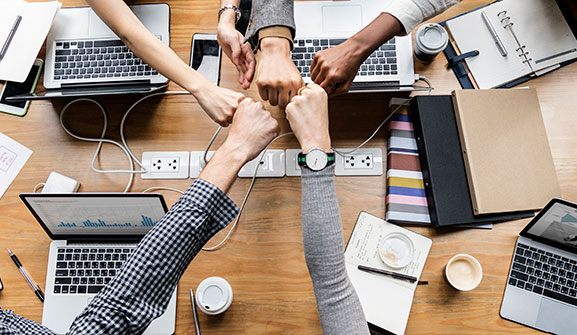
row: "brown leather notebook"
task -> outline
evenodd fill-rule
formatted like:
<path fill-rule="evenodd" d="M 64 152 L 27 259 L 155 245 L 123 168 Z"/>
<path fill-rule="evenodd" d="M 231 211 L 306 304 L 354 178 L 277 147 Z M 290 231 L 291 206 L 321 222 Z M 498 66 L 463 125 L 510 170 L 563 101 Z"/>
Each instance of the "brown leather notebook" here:
<path fill-rule="evenodd" d="M 454 90 L 452 95 L 472 203 L 475 215 L 493 213 L 540 209 L 552 199 L 561 195 L 560 189 L 537 96 L 536 89 L 496 89 L 492 90 Z"/>

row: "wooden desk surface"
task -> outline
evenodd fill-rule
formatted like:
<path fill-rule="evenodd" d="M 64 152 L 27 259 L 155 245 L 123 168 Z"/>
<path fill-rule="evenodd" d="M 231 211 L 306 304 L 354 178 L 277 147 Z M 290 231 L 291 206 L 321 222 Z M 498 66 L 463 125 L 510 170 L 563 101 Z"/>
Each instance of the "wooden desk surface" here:
<path fill-rule="evenodd" d="M 287 177 L 280 179 L 258 179 L 236 231 L 224 249 L 211 253 L 200 252 L 179 282 L 176 334 L 194 333 L 189 291 L 208 276 L 223 276 L 234 287 L 234 299 L 231 309 L 221 316 L 212 318 L 200 313 L 201 328 L 204 334 L 318 334 L 320 329 L 312 287 L 303 255 L 300 221 L 300 178 Z M 121 192 L 126 185 L 127 175 L 91 173 L 90 163 L 96 144 L 76 141 L 64 133 L 57 121 L 63 102 L 33 102 L 27 115 L 23 118 L 0 114 L 0 131 L 35 151 L 8 191 L 0 201 L 0 274 L 6 288 L 0 294 L 0 305 L 33 320 L 41 322 L 42 306 L 3 249 L 9 247 L 16 253 L 36 281 L 44 288 L 48 251 L 50 240 L 19 199 L 17 194 L 32 191 L 35 185 L 45 180 L 51 171 L 57 171 L 80 181 L 82 192 Z M 434 229 L 427 227 L 411 227 L 414 231 L 431 237 L 434 243 L 422 276 L 430 285 L 417 288 L 406 334 L 501 333 L 535 333 L 535 331 L 499 318 L 499 310 L 516 237 L 528 219 L 496 225 L 493 230 Z M 128 119 L 126 130 L 129 144 L 138 157 L 145 151 L 180 151 L 203 150 L 216 127 L 191 96 L 172 96 L 153 99 L 137 108 Z M 577 202 L 577 123 L 575 85 L 577 62 L 527 83 L 537 89 L 555 163 L 564 198 Z M 330 128 L 334 147 L 355 146 L 366 138 L 386 115 L 389 95 L 375 94 L 336 98 L 330 101 Z M 381 217 L 385 215 L 385 175 L 377 177 L 336 177 L 336 185 L 346 240 L 350 234 L 359 212 L 363 210 Z M 171 45 L 183 60 L 189 61 L 191 35 L 196 32 L 216 32 L 218 0 L 171 0 Z M 441 272 L 446 262 L 456 253 L 469 253 L 478 258 L 484 269 L 484 279 L 476 290 L 466 293 L 455 292 L 444 282 Z M 453 73 L 446 68 L 446 59 L 440 55 L 433 64 L 426 66 L 416 63 L 416 72 L 431 78 L 436 94 L 447 94 L 460 87 Z M 89 136 L 99 136 L 102 118 L 93 105 L 77 105 L 68 119 L 70 127 L 78 133 Z M 119 120 L 125 110 L 136 98 L 101 99 L 107 109 L 110 120 L 108 138 L 118 139 Z M 105 145 L 99 161 L 104 168 L 127 168 L 126 158 L 117 148 Z M 138 176 L 132 191 L 141 191 L 148 187 L 161 185 L 185 189 L 192 180 L 141 180 Z M 224 57 L 222 71 L 222 85 L 240 91 L 233 65 Z M 439 21 L 488 2 L 484 0 L 471 0 L 458 4 L 433 21 Z M 250 180 L 238 179 L 228 195 L 239 204 Z M 298 148 L 295 138 L 286 137 L 273 144 L 272 148 Z M 382 130 L 368 146 L 386 150 L 386 133 Z M 269 108 L 279 121 L 283 132 L 290 130 L 282 112 L 275 108 Z M 64 6 L 85 6 L 80 0 L 64 0 Z M 245 93 L 254 99 L 259 99 L 254 85 Z M 171 204 L 177 200 L 177 194 L 166 192 L 167 201 Z M 215 143 L 221 144 L 226 132 Z M 170 89 L 181 89 L 172 83 Z"/>

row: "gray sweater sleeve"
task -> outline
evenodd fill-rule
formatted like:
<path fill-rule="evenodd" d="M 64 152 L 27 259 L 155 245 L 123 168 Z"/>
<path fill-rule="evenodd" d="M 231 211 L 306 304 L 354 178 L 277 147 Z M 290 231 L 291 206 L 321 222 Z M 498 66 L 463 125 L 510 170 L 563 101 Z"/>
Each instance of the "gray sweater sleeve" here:
<path fill-rule="evenodd" d="M 324 334 L 347 334 L 370 334 L 363 310 L 357 295 L 348 277 L 345 266 L 344 251 L 344 241 L 339 208 L 334 185 L 334 164 L 319 172 L 314 172 L 307 168 L 302 167 L 302 225 L 304 250 L 306 261 L 313 284 L 321 326 Z"/>
<path fill-rule="evenodd" d="M 251 17 L 247 31 L 245 35 L 245 40 L 251 43 L 255 47 L 258 43 L 258 31 L 264 28 L 275 26 L 284 26 L 289 28 L 294 39 L 295 33 L 294 8 L 294 0 L 252 0 Z"/>

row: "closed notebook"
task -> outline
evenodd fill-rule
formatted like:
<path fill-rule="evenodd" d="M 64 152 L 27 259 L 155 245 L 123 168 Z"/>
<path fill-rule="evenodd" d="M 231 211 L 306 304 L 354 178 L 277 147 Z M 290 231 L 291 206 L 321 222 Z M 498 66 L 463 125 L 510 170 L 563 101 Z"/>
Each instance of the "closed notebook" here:
<path fill-rule="evenodd" d="M 418 96 L 413 99 L 410 108 L 419 155 L 429 212 L 433 226 L 476 225 L 484 223 L 514 220 L 533 216 L 533 211 L 525 211 L 513 213 L 502 213 L 474 216 L 465 167 L 461 151 L 461 147 L 451 95 L 438 95 L 436 96 Z"/>
<path fill-rule="evenodd" d="M 510 89 L 506 90 L 457 90 L 453 92 L 453 100 L 471 198 L 475 214 L 481 214 L 541 209 L 552 198 L 561 196 L 560 190 L 536 91 L 535 89 Z"/>

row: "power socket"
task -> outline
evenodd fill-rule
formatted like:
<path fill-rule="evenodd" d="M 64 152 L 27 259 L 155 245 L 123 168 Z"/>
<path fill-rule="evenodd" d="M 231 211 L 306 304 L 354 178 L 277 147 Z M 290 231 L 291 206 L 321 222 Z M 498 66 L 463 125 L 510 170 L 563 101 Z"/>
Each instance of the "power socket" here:
<path fill-rule="evenodd" d="M 285 177 L 285 154 L 284 150 L 278 150 L 268 149 L 257 172 L 257 177 Z M 198 178 L 204 167 L 203 156 L 205 151 L 192 151 L 190 154 L 190 170 L 189 172 L 190 178 Z M 246 163 L 240 170 L 237 177 L 249 178 L 248 177 L 252 178 L 257 164 L 262 152 L 261 152 L 256 158 Z M 207 155 L 208 161 L 213 156 L 214 151 L 209 151 Z"/>
<path fill-rule="evenodd" d="M 382 150 L 379 148 L 361 148 L 350 154 L 341 155 L 336 152 L 336 160 L 335 175 L 340 176 L 358 176 L 381 175 L 383 174 L 383 159 Z M 346 152 L 353 149 L 338 149 L 336 150 Z"/>
<path fill-rule="evenodd" d="M 256 177 L 285 177 L 285 151 L 277 149 L 268 149 L 260 162 L 259 162 L 262 152 L 254 159 L 246 163 L 241 169 L 238 174 L 239 177 L 253 177 L 257 164 L 261 164 L 257 172 Z"/>
<path fill-rule="evenodd" d="M 301 176 L 301 169 L 299 165 L 298 164 L 298 159 L 297 161 L 298 154 L 302 151 L 299 149 L 286 149 L 285 158 L 285 168 L 286 176 Z"/>
<path fill-rule="evenodd" d="M 144 152 L 142 155 L 142 164 L 149 172 L 140 175 L 142 179 L 187 179 L 189 175 L 189 152 Z"/>
<path fill-rule="evenodd" d="M 194 151 L 190 152 L 190 170 L 189 172 L 190 178 L 198 178 L 204 167 L 203 157 L 204 155 L 204 151 Z M 207 155 L 207 160 L 208 160 L 214 155 L 215 151 L 209 151 Z"/>

